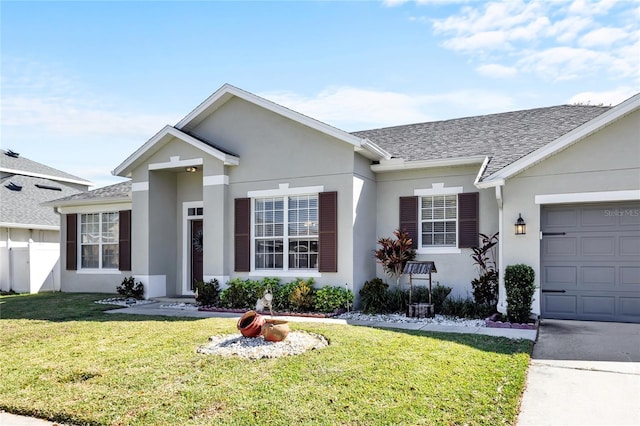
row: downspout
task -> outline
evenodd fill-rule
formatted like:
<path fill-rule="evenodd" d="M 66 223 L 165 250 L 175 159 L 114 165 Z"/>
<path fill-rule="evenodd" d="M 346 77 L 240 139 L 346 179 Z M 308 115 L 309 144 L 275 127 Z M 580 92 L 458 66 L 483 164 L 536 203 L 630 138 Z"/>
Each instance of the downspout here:
<path fill-rule="evenodd" d="M 504 234 L 503 223 L 503 186 L 498 184 L 495 188 L 495 194 L 498 207 L 498 230 L 500 237 L 498 240 L 498 260 L 499 282 L 499 296 L 497 309 L 501 314 L 506 314 L 506 297 L 504 283 L 503 253 L 503 238 Z"/>
<path fill-rule="evenodd" d="M 13 288 L 14 277 L 13 256 L 11 240 L 11 228 L 7 226 L 7 240 L 8 262 L 8 287 L 7 291 L 11 291 Z"/>

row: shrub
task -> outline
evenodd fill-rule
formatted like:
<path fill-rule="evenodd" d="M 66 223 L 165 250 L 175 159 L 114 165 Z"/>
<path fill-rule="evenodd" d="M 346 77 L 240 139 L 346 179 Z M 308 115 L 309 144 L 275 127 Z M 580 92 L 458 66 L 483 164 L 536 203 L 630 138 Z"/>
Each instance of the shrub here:
<path fill-rule="evenodd" d="M 387 294 L 388 284 L 378 277 L 365 282 L 362 288 L 359 292 L 361 299 L 363 312 L 370 314 L 375 313 L 381 313 L 386 311 L 387 307 Z"/>
<path fill-rule="evenodd" d="M 412 240 L 406 232 L 398 230 L 393 232 L 395 239 L 386 237 L 378 239 L 378 245 L 381 247 L 374 251 L 374 256 L 382 266 L 385 272 L 396 279 L 396 284 L 399 285 L 399 281 L 404 269 L 405 264 L 410 261 L 416 258 L 416 252 L 412 247 Z"/>
<path fill-rule="evenodd" d="M 296 282 L 294 281 L 283 285 L 279 284 L 275 287 L 271 287 L 272 295 L 273 293 L 272 307 L 274 311 L 283 312 L 291 311 L 293 309 L 291 304 L 290 299 L 291 294 L 296 286 Z"/>
<path fill-rule="evenodd" d="M 491 311 L 495 311 L 498 300 L 498 278 L 497 265 L 495 261 L 495 252 L 498 241 L 498 233 L 489 236 L 484 234 L 479 234 L 483 245 L 479 247 L 472 248 L 473 252 L 472 256 L 474 263 L 478 267 L 479 277 L 471 281 L 474 299 L 477 304 L 484 305 Z"/>
<path fill-rule="evenodd" d="M 535 289 L 535 272 L 530 266 L 522 264 L 510 265 L 505 268 L 505 275 L 504 279 L 505 283 L 507 307 L 507 317 L 508 321 L 518 323 L 527 323 L 531 314 L 531 306 Z"/>
<path fill-rule="evenodd" d="M 434 309 L 435 313 L 442 314 L 443 305 L 445 301 L 453 289 L 451 287 L 443 286 L 437 283 L 432 289 L 432 301 L 434 305 Z"/>
<path fill-rule="evenodd" d="M 387 290 L 387 307 L 386 312 L 395 313 L 406 313 L 409 301 L 409 292 L 398 287 L 395 286 Z"/>
<path fill-rule="evenodd" d="M 143 299 L 144 292 L 144 288 L 142 282 L 135 283 L 134 277 L 130 276 L 132 277 L 124 278 L 121 285 L 117 286 L 116 291 L 121 295 L 127 298 Z"/>
<path fill-rule="evenodd" d="M 221 293 L 220 298 L 220 302 L 221 306 L 226 308 L 241 309 L 249 308 L 250 306 L 247 302 L 249 296 L 243 280 L 239 278 L 235 278 L 228 281 L 227 286 Z"/>
<path fill-rule="evenodd" d="M 306 281 L 302 279 L 294 280 L 295 286 L 290 294 L 289 299 L 293 310 L 299 312 L 312 311 L 314 304 L 314 299 L 313 278 Z"/>
<path fill-rule="evenodd" d="M 325 286 L 316 291 L 315 296 L 315 310 L 319 312 L 334 312 L 341 308 L 346 308 L 353 304 L 354 296 L 353 292 L 346 288 L 335 286 Z"/>
<path fill-rule="evenodd" d="M 442 309 L 442 315 L 446 316 L 464 318 L 484 318 L 484 315 L 478 310 L 482 306 L 476 303 L 471 297 L 464 298 L 460 296 L 448 298 L 443 302 Z"/>
<path fill-rule="evenodd" d="M 218 306 L 220 303 L 220 297 L 221 291 L 219 283 L 217 279 L 213 279 L 208 282 L 199 281 L 195 285 L 195 299 L 197 303 L 202 306 Z"/>

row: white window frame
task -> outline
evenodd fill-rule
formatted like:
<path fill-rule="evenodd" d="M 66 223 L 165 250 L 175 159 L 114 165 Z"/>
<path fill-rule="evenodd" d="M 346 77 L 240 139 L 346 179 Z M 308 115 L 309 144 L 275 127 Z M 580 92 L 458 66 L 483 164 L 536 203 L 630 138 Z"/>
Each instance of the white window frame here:
<path fill-rule="evenodd" d="M 459 204 L 458 195 L 464 192 L 463 187 L 445 187 L 443 183 L 433 183 L 432 188 L 414 189 L 414 196 L 418 196 L 418 228 L 417 232 L 418 236 L 418 249 L 416 250 L 417 254 L 459 254 L 463 251 L 458 247 L 459 241 L 459 229 L 458 225 L 459 213 Z M 422 197 L 444 196 L 446 195 L 456 195 L 456 246 L 433 246 L 423 247 L 422 238 Z"/>
<path fill-rule="evenodd" d="M 118 227 L 120 224 L 119 211 L 96 211 L 94 212 L 88 212 L 78 213 L 79 217 L 77 225 L 77 257 L 78 261 L 77 272 L 82 273 L 96 273 L 94 272 L 120 274 L 119 265 L 114 268 L 107 268 L 103 267 L 103 245 L 117 245 L 119 254 L 119 236 L 116 234 L 116 242 L 104 243 L 102 239 L 103 229 L 103 214 L 114 214 L 118 215 Z M 86 215 L 95 215 L 94 214 L 99 216 L 99 242 L 96 244 L 82 243 L 82 232 L 83 216 Z M 98 267 L 91 268 L 83 267 L 82 247 L 88 245 L 98 245 Z"/>
<path fill-rule="evenodd" d="M 317 268 L 305 269 L 301 269 L 289 268 L 289 248 L 288 221 L 289 220 L 288 201 L 289 197 L 310 195 L 317 196 L 324 191 L 324 186 L 319 186 L 290 188 L 288 184 L 280 184 L 278 189 L 247 191 L 247 197 L 251 199 L 251 229 L 250 233 L 251 243 L 250 268 L 249 276 L 306 277 L 320 277 L 323 275 L 318 272 Z M 284 217 L 283 254 L 283 269 L 256 269 L 255 260 L 256 253 L 255 252 L 256 239 L 255 232 L 255 203 L 256 199 L 267 198 L 280 198 L 284 198 Z M 300 238 L 294 237 L 291 239 L 303 239 L 306 237 L 302 236 Z M 315 237 L 310 237 L 307 239 L 319 238 L 319 235 Z"/>
<path fill-rule="evenodd" d="M 193 295 L 194 293 L 190 287 L 189 278 L 190 260 L 190 247 L 191 242 L 190 237 L 190 221 L 200 219 L 204 219 L 204 205 L 203 201 L 193 201 L 189 202 L 183 202 L 182 211 L 182 293 L 184 295 Z M 198 208 L 202 209 L 203 214 L 198 215 L 196 210 L 196 215 L 189 215 L 189 208 L 199 209 Z"/>

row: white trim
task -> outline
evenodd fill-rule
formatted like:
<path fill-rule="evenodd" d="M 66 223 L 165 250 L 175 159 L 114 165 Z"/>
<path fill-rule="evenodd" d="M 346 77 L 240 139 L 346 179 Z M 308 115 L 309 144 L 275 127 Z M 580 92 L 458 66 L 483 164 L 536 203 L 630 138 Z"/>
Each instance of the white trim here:
<path fill-rule="evenodd" d="M 379 164 L 374 164 L 370 166 L 371 170 L 375 172 L 396 171 L 402 170 L 421 169 L 440 167 L 450 167 L 471 165 L 484 163 L 484 161 L 488 161 L 486 156 L 480 155 L 477 156 L 463 157 L 442 159 L 409 161 L 399 158 L 385 160 L 381 160 Z"/>
<path fill-rule="evenodd" d="M 132 210 L 132 204 L 130 200 L 129 201 L 120 203 L 116 203 L 112 202 L 108 203 L 106 202 L 101 204 L 99 203 L 95 203 L 88 205 L 84 205 L 61 207 L 57 209 L 59 214 L 71 214 L 75 213 L 79 214 L 86 213 L 93 213 L 112 212 L 124 210 Z"/>
<path fill-rule="evenodd" d="M 182 240 L 183 244 L 182 255 L 182 282 L 181 289 L 183 295 L 192 295 L 193 293 L 190 289 L 189 283 L 190 267 L 190 260 L 189 256 L 190 252 L 190 248 L 189 244 L 190 240 L 189 229 L 189 221 L 203 219 L 203 215 L 188 216 L 188 208 L 204 208 L 204 201 L 191 201 L 182 203 L 182 222 L 183 236 Z"/>
<path fill-rule="evenodd" d="M 64 182 L 78 184 L 89 187 L 94 186 L 93 182 L 80 179 L 77 179 L 62 177 L 40 173 L 36 173 L 24 170 L 0 167 L 0 172 L 11 174 L 27 176 L 47 179 L 60 182 Z"/>
<path fill-rule="evenodd" d="M 89 274 L 98 275 L 108 275 L 123 274 L 121 273 L 123 272 L 118 269 L 104 269 L 87 268 L 83 269 L 78 269 L 74 272 L 79 275 Z"/>
<path fill-rule="evenodd" d="M 391 158 L 390 154 L 369 140 L 361 138 L 302 114 L 229 84 L 225 84 L 197 107 L 175 125 L 176 129 L 188 131 L 196 126 L 207 117 L 233 97 L 236 97 L 313 129 L 350 144 L 354 146 L 355 151 L 372 160 Z"/>
<path fill-rule="evenodd" d="M 191 166 L 200 166 L 204 163 L 203 158 L 198 158 L 182 160 L 179 159 L 179 155 L 175 157 L 171 157 L 169 162 L 156 163 L 152 163 L 148 164 L 148 170 L 157 170 L 177 168 L 185 168 Z"/>
<path fill-rule="evenodd" d="M 134 275 L 134 279 L 143 283 L 144 289 L 144 298 L 149 299 L 155 297 L 161 297 L 166 296 L 166 275 Z"/>
<path fill-rule="evenodd" d="M 233 155 L 227 154 L 177 129 L 171 126 L 167 125 L 157 133 L 131 155 L 122 163 L 112 171 L 112 175 L 130 177 L 131 169 L 137 161 L 151 155 L 153 153 L 169 142 L 173 137 L 185 142 L 223 162 L 223 165 L 234 166 L 239 164 L 239 158 Z"/>
<path fill-rule="evenodd" d="M 499 185 L 495 186 L 495 195 L 497 204 L 500 209 L 503 207 L 503 186 Z"/>
<path fill-rule="evenodd" d="M 203 186 L 212 186 L 225 185 L 229 185 L 229 176 L 225 175 L 211 175 L 209 176 L 204 176 L 203 179 Z"/>
<path fill-rule="evenodd" d="M 137 192 L 148 191 L 149 189 L 149 184 L 148 180 L 143 182 L 133 182 L 132 185 L 132 189 L 131 187 L 132 192 Z"/>
<path fill-rule="evenodd" d="M 632 97 L 575 129 L 561 136 L 557 139 L 501 169 L 488 177 L 483 181 L 503 180 L 507 179 L 525 170 L 572 145 L 640 108 L 640 94 L 637 94 Z"/>
<path fill-rule="evenodd" d="M 305 187 L 289 188 L 289 183 L 279 184 L 279 189 L 275 189 L 250 191 L 247 192 L 247 198 L 260 198 L 264 197 L 285 196 L 290 196 L 310 194 L 314 194 L 324 192 L 324 186 L 315 186 Z"/>
<path fill-rule="evenodd" d="M 444 183 L 432 183 L 432 188 L 418 189 L 414 189 L 414 196 L 427 196 L 446 195 L 450 195 L 459 194 L 464 192 L 463 187 L 444 187 Z"/>
<path fill-rule="evenodd" d="M 603 202 L 601 201 L 619 201 L 640 200 L 640 190 L 622 190 L 618 191 L 587 192 L 577 193 L 569 193 L 547 194 L 535 195 L 535 204 L 549 204 L 572 203 Z"/>
<path fill-rule="evenodd" d="M 459 254 L 463 251 L 459 248 L 455 247 L 439 247 L 436 246 L 432 247 L 422 247 L 417 249 L 416 252 L 418 254 Z"/>
<path fill-rule="evenodd" d="M 0 222 L 0 227 L 10 228 L 15 229 L 29 229 L 36 230 L 55 231 L 60 231 L 60 226 L 48 225 L 28 224 L 16 223 Z"/>
<path fill-rule="evenodd" d="M 491 159 L 487 156 L 486 156 L 478 172 L 474 181 L 474 185 L 476 185 L 477 186 L 481 179 L 485 171 L 490 160 Z"/>
<path fill-rule="evenodd" d="M 249 276 L 264 277 L 273 277 L 296 278 L 303 278 L 307 277 L 314 278 L 319 278 L 323 276 L 320 272 L 313 270 L 298 269 L 285 271 L 281 270 L 266 270 L 260 269 L 258 270 L 253 270 L 248 274 Z"/>

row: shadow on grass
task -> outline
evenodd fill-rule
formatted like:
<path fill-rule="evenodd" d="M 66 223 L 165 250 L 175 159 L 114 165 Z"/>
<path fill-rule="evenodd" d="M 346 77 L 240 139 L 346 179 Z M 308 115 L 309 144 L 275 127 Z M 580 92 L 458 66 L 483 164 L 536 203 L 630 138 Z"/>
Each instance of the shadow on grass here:
<path fill-rule="evenodd" d="M 36 320 L 58 322 L 81 321 L 94 321 L 98 322 L 117 321 L 182 321 L 203 319 L 184 316 L 167 317 L 163 316 L 144 316 L 113 313 L 109 314 L 104 313 L 119 308 L 115 305 L 108 305 L 93 303 L 96 301 L 114 297 L 114 294 L 83 293 L 41 293 L 37 294 L 24 294 L 0 296 L 0 320 L 11 319 Z"/>

